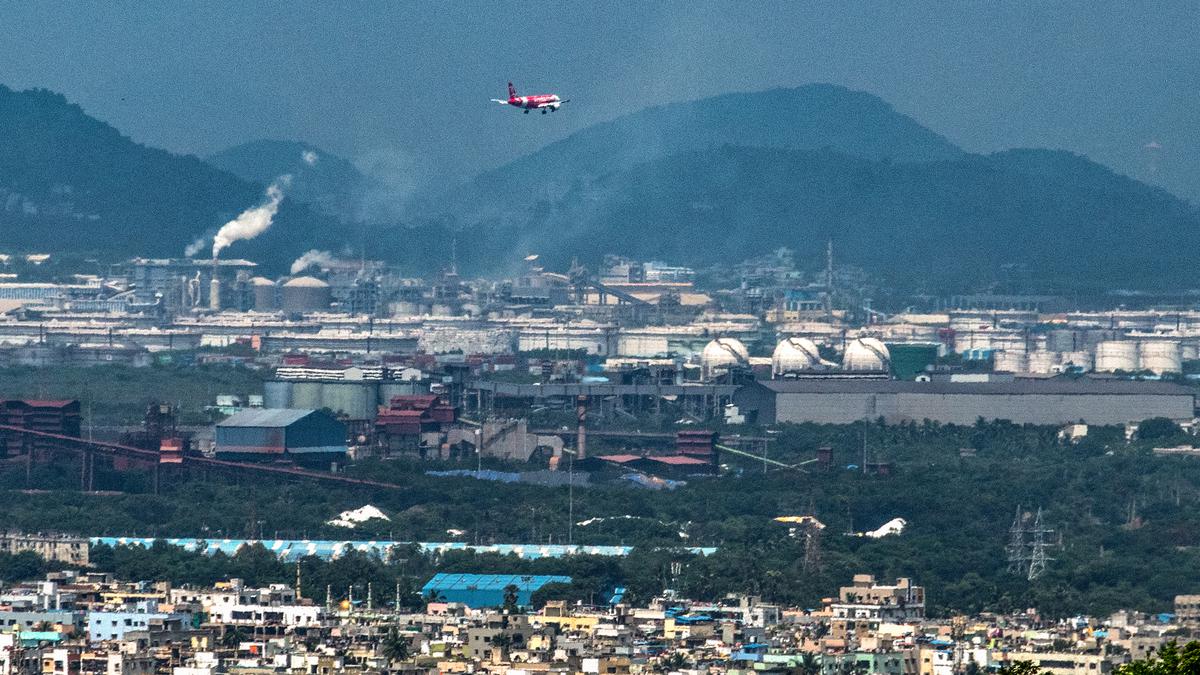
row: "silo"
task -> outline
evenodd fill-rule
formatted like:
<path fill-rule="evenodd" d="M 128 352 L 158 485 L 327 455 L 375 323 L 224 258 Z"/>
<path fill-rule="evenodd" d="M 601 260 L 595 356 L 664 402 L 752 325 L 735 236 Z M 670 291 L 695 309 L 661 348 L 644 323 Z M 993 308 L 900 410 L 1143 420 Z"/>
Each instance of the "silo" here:
<path fill-rule="evenodd" d="M 1157 374 L 1182 372 L 1182 363 L 1180 346 L 1179 342 L 1172 340 L 1150 340 L 1141 342 L 1139 347 L 1140 369 L 1147 370 Z"/>
<path fill-rule="evenodd" d="M 275 282 L 264 277 L 254 277 L 250 282 L 252 287 L 254 308 L 257 311 L 267 312 L 276 310 L 278 306 L 276 295 L 277 291 L 277 286 Z"/>
<path fill-rule="evenodd" d="M 314 312 L 327 310 L 331 302 L 331 289 L 327 283 L 313 277 L 296 277 L 283 284 L 282 291 L 282 308 L 285 312 L 292 313 Z"/>
<path fill-rule="evenodd" d="M 1017 351 L 1004 350 L 995 352 L 994 361 L 994 371 L 999 372 L 1019 373 L 1028 372 L 1028 364 L 1026 354 L 1022 351 Z"/>
<path fill-rule="evenodd" d="M 300 409 L 318 409 L 323 407 L 323 399 L 322 394 L 323 384 L 319 382 L 294 382 L 292 386 L 292 407 Z"/>
<path fill-rule="evenodd" d="M 1136 341 L 1112 340 L 1097 343 L 1095 354 L 1095 370 L 1099 372 L 1106 372 L 1123 371 L 1132 372 L 1138 370 L 1138 350 Z"/>
<path fill-rule="evenodd" d="M 373 420 L 377 413 L 377 406 L 378 384 L 374 382 L 328 382 L 323 385 L 321 395 L 321 407 L 329 408 L 336 414 L 343 414 L 352 420 Z"/>
<path fill-rule="evenodd" d="M 289 381 L 268 381 L 264 383 L 264 407 L 270 409 L 280 409 L 293 408 L 292 401 L 292 387 L 293 383 Z"/>

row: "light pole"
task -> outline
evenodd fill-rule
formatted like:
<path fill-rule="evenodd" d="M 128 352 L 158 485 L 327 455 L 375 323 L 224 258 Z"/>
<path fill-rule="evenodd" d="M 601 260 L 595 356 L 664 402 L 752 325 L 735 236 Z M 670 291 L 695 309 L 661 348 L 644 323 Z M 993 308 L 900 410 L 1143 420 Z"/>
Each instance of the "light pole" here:
<path fill-rule="evenodd" d="M 477 468 L 476 479 L 480 477 L 482 469 L 481 462 L 482 464 L 482 446 L 481 441 L 482 437 L 482 433 L 481 429 L 475 429 L 474 433 L 475 439 L 475 445 L 477 457 Z"/>

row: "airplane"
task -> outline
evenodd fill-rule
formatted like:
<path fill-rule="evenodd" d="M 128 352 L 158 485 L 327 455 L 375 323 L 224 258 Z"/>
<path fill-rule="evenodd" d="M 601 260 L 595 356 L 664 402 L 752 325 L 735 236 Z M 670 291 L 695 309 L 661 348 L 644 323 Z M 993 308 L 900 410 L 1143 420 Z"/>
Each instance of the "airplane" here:
<path fill-rule="evenodd" d="M 508 86 L 509 99 L 490 99 L 494 102 L 504 105 L 509 105 L 521 108 L 526 115 L 532 110 L 540 110 L 544 115 L 548 112 L 556 112 L 563 103 L 569 102 L 569 100 L 561 99 L 557 94 L 541 94 L 518 96 L 513 83 L 509 81 Z"/>

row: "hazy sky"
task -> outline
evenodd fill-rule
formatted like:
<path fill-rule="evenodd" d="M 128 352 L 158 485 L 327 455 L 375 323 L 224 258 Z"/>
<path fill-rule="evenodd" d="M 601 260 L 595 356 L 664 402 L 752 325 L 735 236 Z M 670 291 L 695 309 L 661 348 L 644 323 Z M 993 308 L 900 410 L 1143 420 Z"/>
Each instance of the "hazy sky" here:
<path fill-rule="evenodd" d="M 0 82 L 15 88 L 45 87 L 59 92 L 143 143 L 199 155 L 261 137 L 305 140 L 352 159 L 372 161 L 399 176 L 452 176 L 495 165 L 592 123 L 659 102 L 693 99 L 724 92 L 827 82 L 869 91 L 971 151 L 988 151 L 1019 146 L 1061 147 L 1081 152 L 1130 174 L 1156 179 L 1180 193 L 1200 198 L 1200 2 L 1048 3 L 713 3 L 693 2 L 394 2 L 10 3 L 0 19 Z M 524 91 L 554 91 L 573 101 L 556 115 L 523 115 L 488 102 L 503 95 L 509 77 Z"/>

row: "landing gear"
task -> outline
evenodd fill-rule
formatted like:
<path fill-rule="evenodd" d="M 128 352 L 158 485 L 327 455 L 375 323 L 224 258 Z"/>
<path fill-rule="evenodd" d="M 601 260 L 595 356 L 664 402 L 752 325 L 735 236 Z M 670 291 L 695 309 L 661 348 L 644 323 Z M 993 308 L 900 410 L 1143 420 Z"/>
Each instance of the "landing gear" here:
<path fill-rule="evenodd" d="M 545 115 L 547 112 L 546 108 L 541 111 L 541 114 Z"/>
<path fill-rule="evenodd" d="M 527 109 L 522 112 L 525 114 L 529 114 L 529 110 Z"/>

